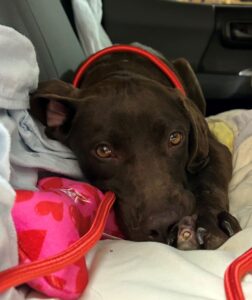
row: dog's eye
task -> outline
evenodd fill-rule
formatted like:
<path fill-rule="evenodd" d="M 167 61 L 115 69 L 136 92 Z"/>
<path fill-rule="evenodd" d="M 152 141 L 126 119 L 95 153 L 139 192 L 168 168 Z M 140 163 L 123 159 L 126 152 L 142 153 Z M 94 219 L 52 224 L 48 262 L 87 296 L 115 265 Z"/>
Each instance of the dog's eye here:
<path fill-rule="evenodd" d="M 103 159 L 108 158 L 110 158 L 114 156 L 112 149 L 111 149 L 110 145 L 108 145 L 104 143 L 105 144 L 100 144 L 96 147 L 95 152 L 98 157 Z"/>
<path fill-rule="evenodd" d="M 183 138 L 183 134 L 180 132 L 174 132 L 170 134 L 169 141 L 169 145 L 171 146 L 175 146 L 181 143 L 181 142 Z"/>

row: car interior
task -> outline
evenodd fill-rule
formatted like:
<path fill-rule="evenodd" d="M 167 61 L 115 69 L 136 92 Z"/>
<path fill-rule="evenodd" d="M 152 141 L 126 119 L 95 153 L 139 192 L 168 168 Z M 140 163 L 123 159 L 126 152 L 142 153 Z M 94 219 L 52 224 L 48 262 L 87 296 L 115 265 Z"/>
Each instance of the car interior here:
<path fill-rule="evenodd" d="M 157 50 L 170 60 L 183 57 L 189 61 L 198 78 L 206 100 L 207 106 L 206 117 L 236 109 L 252 109 L 252 3 L 247 1 L 211 0 L 180 0 L 102 0 L 103 15 L 102 20 L 102 25 L 113 44 L 128 44 L 137 42 Z M 161 286 L 152 285 L 151 273 L 160 274 L 158 268 L 162 269 L 165 263 L 171 264 L 174 274 L 174 288 L 169 291 L 170 295 L 174 300 L 207 299 L 227 299 L 224 291 L 223 278 L 220 278 L 219 272 L 225 273 L 220 266 L 224 262 L 225 268 L 239 254 L 243 252 L 243 247 L 237 253 L 231 242 L 216 255 L 209 250 L 206 262 L 204 255 L 182 253 L 185 266 L 178 265 L 180 273 L 176 276 L 177 263 L 181 264 L 178 254 L 171 249 L 168 256 L 164 249 L 157 257 L 153 258 L 151 245 L 146 245 L 147 252 L 145 259 L 140 247 L 132 244 L 122 244 L 128 252 L 117 256 L 116 266 L 109 261 L 102 262 L 101 245 L 97 246 L 95 254 L 90 255 L 88 265 L 91 271 L 97 268 L 98 263 L 101 267 L 91 279 L 92 284 L 80 299 L 84 300 L 99 299 L 120 299 L 115 297 L 122 291 L 122 299 L 168 299 L 165 289 L 164 274 L 156 277 Z M 75 22 L 72 1 L 68 0 L 0 0 L 0 25 L 10 26 L 28 38 L 34 45 L 40 70 L 39 82 L 56 78 L 72 83 L 76 71 L 87 57 L 81 44 Z M 252 299 L 252 276 L 248 275 L 245 281 L 246 299 Z M 111 257 L 122 250 L 121 246 L 106 244 L 104 249 Z M 191 275 L 200 270 L 206 275 L 200 284 L 199 277 Z M 182 290 L 190 291 L 190 285 L 198 287 L 200 292 L 190 294 Z M 139 274 L 134 277 L 134 266 L 130 259 L 136 260 Z M 42 297 L 36 294 L 32 294 L 26 299 L 54 299 Z M 210 287 L 204 298 L 201 293 L 206 283 Z M 151 279 L 143 282 L 136 276 L 146 276 Z M 233 253 L 226 257 L 222 251 L 229 250 Z M 160 298 L 152 298 L 157 289 Z M 180 281 L 181 272 L 184 273 L 184 282 Z M 212 259 L 213 263 L 211 267 L 205 265 Z M 148 273 L 145 269 L 145 262 L 149 266 Z M 137 250 L 137 259 L 132 253 Z M 156 262 L 152 265 L 149 256 Z M 245 239 L 250 232 L 243 233 Z M 116 287 L 110 284 L 114 279 Z M 111 285 L 115 289 L 111 295 Z M 232 300 L 240 300 L 243 298 L 232 298 Z M 194 270 L 194 264 L 200 269 Z M 238 237 L 234 243 L 239 244 Z M 103 273 L 104 268 L 110 271 Z M 236 156 L 237 162 L 241 156 Z M 247 223 L 251 220 L 248 216 Z M 207 297 L 208 291 L 211 296 Z M 198 257 L 200 262 L 196 262 Z M 148 296 L 148 287 L 150 291 Z M 95 261 L 91 260 L 96 257 Z"/>
<path fill-rule="evenodd" d="M 198 77 L 207 101 L 207 115 L 236 108 L 251 108 L 251 74 L 250 70 L 252 57 L 251 46 L 252 48 L 251 21 L 252 6 L 246 5 L 218 5 L 190 3 L 171 1 L 145 0 L 103 0 L 103 26 L 113 43 L 129 44 L 136 41 L 149 46 L 159 51 L 170 60 L 182 57 L 186 58 L 191 64 Z M 13 27 L 31 39 L 36 49 L 40 70 L 40 80 L 45 80 L 51 78 L 60 78 L 68 81 L 72 80 L 74 73 L 85 58 L 83 51 L 80 45 L 74 21 L 73 12 L 71 2 L 66 0 L 58 1 L 15 0 L 8 2 L 1 0 L 0 5 L 0 18 L 1 24 Z"/>
<path fill-rule="evenodd" d="M 120 1 L 104 0 L 104 27 L 114 43 L 128 43 L 135 41 L 148 45 L 158 50 L 170 59 L 185 57 L 192 65 L 197 75 L 207 100 L 207 114 L 213 114 L 218 112 L 235 108 L 251 108 L 251 79 L 246 72 L 241 71 L 249 69 L 252 56 L 251 48 L 252 37 L 250 36 L 252 7 L 247 6 L 217 5 L 187 3 L 172 1 L 139 0 L 135 1 Z"/>

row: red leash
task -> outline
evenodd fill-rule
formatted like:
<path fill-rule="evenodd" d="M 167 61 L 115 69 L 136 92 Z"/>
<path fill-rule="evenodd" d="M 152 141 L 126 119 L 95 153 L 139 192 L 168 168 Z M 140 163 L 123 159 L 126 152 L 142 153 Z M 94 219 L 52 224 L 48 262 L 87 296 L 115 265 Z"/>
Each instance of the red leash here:
<path fill-rule="evenodd" d="M 116 45 L 109 47 L 97 52 L 89 57 L 81 66 L 77 72 L 73 81 L 73 86 L 78 87 L 84 74 L 89 67 L 97 60 L 102 57 L 108 54 L 110 54 L 118 52 L 131 52 L 146 58 L 149 60 L 161 70 L 168 78 L 171 82 L 173 86 L 179 90 L 180 90 L 183 95 L 186 95 L 184 88 L 181 83 L 177 76 L 173 70 L 169 68 L 167 64 L 159 58 L 153 54 L 141 48 L 135 47 L 136 46 L 124 45 Z"/>
<path fill-rule="evenodd" d="M 252 248 L 251 248 L 232 262 L 226 270 L 224 280 L 225 289 L 226 293 L 227 300 L 245 300 L 241 285 L 241 282 L 243 278 L 247 273 L 252 271 Z"/>

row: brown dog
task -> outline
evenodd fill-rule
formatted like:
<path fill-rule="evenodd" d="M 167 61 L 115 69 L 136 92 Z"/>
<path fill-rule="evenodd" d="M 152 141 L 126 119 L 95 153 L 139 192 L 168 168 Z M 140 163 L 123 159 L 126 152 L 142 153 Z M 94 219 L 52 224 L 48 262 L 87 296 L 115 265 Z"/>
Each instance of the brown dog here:
<path fill-rule="evenodd" d="M 228 185 L 232 172 L 231 155 L 226 147 L 218 142 L 211 134 L 204 118 L 205 108 L 205 101 L 196 77 L 187 61 L 183 59 L 175 61 L 170 65 L 177 73 L 186 91 L 187 96 L 183 96 L 180 91 L 172 87 L 167 77 L 151 62 L 145 58 L 133 53 L 112 53 L 101 58 L 90 66 L 84 77 L 80 88 L 75 88 L 70 84 L 56 80 L 41 83 L 31 98 L 31 113 L 46 126 L 46 132 L 49 137 L 59 140 L 70 148 L 75 154 L 84 173 L 92 184 L 104 191 L 112 189 L 117 195 L 116 210 L 119 224 L 127 237 L 132 240 L 139 241 L 151 240 L 170 244 L 182 249 L 194 249 L 198 248 L 215 249 L 241 228 L 235 218 L 228 213 Z"/>

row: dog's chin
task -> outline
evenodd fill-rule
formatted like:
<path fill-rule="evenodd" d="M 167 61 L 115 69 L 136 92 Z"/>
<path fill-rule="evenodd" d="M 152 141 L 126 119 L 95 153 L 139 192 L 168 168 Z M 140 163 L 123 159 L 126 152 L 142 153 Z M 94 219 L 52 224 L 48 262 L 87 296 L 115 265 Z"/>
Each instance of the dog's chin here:
<path fill-rule="evenodd" d="M 156 242 L 168 245 L 172 247 L 177 248 L 181 250 L 192 250 L 199 249 L 200 247 L 199 241 L 197 237 L 196 224 L 196 216 L 195 215 L 191 216 L 186 216 L 177 223 L 172 226 L 165 236 L 158 235 L 154 232 L 149 232 L 147 234 L 139 228 L 126 228 L 124 232 L 126 239 L 137 242 Z"/>
<path fill-rule="evenodd" d="M 127 224 L 129 223 L 124 221 L 124 217 L 119 213 L 116 212 L 116 215 L 117 223 L 124 236 L 127 240 L 139 242 L 142 241 L 146 241 L 148 240 L 144 234 L 143 230 L 141 230 L 140 226 L 131 224 Z"/>
<path fill-rule="evenodd" d="M 174 227 L 175 230 L 171 230 L 168 236 L 157 236 L 155 232 L 146 232 L 146 230 L 144 230 L 143 226 L 139 225 L 135 225 L 129 224 L 124 223 L 122 218 L 118 215 L 118 220 L 117 222 L 120 229 L 123 233 L 126 239 L 131 241 L 140 242 L 145 242 L 149 241 L 153 242 L 157 242 L 170 245 L 176 247 L 177 233 L 177 229 L 175 225 Z"/>
<path fill-rule="evenodd" d="M 122 230 L 125 235 L 126 239 L 131 241 L 140 242 L 153 241 L 153 239 L 151 238 L 143 232 L 141 230 L 137 229 L 131 229 L 123 230 L 122 228 Z M 164 243 L 166 242 L 164 241 L 159 241 Z"/>
<path fill-rule="evenodd" d="M 177 230 L 170 232 L 170 234 L 164 237 L 151 234 L 147 234 L 141 231 L 141 230 L 134 229 L 132 230 L 128 230 L 125 234 L 127 240 L 138 242 L 156 242 L 168 245 L 175 247 L 177 246 Z"/>

